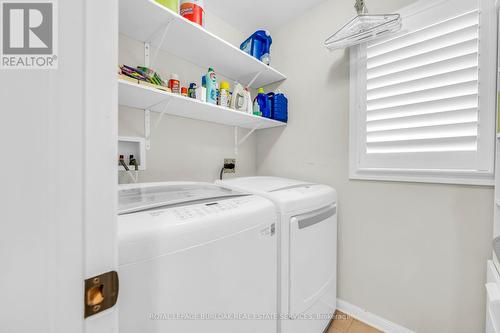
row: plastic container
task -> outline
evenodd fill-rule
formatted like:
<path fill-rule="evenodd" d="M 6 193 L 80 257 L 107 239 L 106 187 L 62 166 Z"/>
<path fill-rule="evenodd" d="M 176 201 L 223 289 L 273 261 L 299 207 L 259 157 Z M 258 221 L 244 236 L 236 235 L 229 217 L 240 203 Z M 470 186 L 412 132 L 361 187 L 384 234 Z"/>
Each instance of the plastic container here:
<path fill-rule="evenodd" d="M 181 90 L 181 95 L 187 97 L 188 97 L 188 88 L 186 87 L 182 87 Z"/>
<path fill-rule="evenodd" d="M 269 94 L 269 98 L 271 102 L 272 115 L 272 119 L 283 122 L 287 122 L 288 120 L 288 100 L 286 96 L 280 91 L 279 90 L 272 94 L 273 95 Z"/>
<path fill-rule="evenodd" d="M 219 105 L 225 107 L 229 107 L 230 103 L 230 85 L 228 82 L 222 81 L 220 84 L 220 90 Z"/>
<path fill-rule="evenodd" d="M 188 20 L 198 24 L 201 26 L 204 26 L 204 0 L 180 0 L 180 15 Z"/>
<path fill-rule="evenodd" d="M 272 42 L 272 39 L 269 32 L 264 30 L 258 30 L 240 45 L 241 50 L 258 59 L 268 65 L 270 64 L 270 50 Z"/>
<path fill-rule="evenodd" d="M 245 112 L 249 114 L 253 114 L 253 108 L 251 94 L 248 88 L 244 88 L 244 92 L 246 103 L 246 107 Z"/>
<path fill-rule="evenodd" d="M 258 88 L 258 93 L 255 99 L 259 106 L 259 112 L 260 110 L 262 116 L 268 118 L 272 118 L 271 107 L 271 103 L 270 103 L 268 95 L 265 93 L 263 88 Z"/>
<path fill-rule="evenodd" d="M 179 13 L 179 1 L 177 0 L 156 0 L 156 2 L 168 8 L 174 12 L 177 13 Z"/>
<path fill-rule="evenodd" d="M 168 82 L 168 88 L 170 88 L 171 89 L 173 93 L 180 94 L 180 83 L 179 78 L 177 74 L 171 74 L 170 79 Z"/>
<path fill-rule="evenodd" d="M 206 86 L 207 94 L 206 99 L 207 103 L 216 104 L 217 104 L 217 85 L 216 74 L 213 68 L 209 68 L 207 73 L 206 76 Z"/>
<path fill-rule="evenodd" d="M 253 115 L 258 116 L 262 116 L 262 113 L 260 112 L 260 108 L 259 104 L 257 100 L 257 98 L 254 99 L 253 108 Z"/>
<path fill-rule="evenodd" d="M 203 102 L 206 102 L 206 96 L 207 96 L 206 92 L 206 88 L 204 87 L 197 87 L 196 89 L 195 96 L 196 94 L 196 99 Z"/>
<path fill-rule="evenodd" d="M 190 83 L 188 90 L 188 97 L 196 99 L 196 93 L 197 87 L 196 83 Z"/>
<path fill-rule="evenodd" d="M 249 105 L 250 103 L 250 108 L 252 111 L 249 113 L 253 113 L 253 110 L 251 99 L 249 101 L 248 97 L 250 93 L 245 90 L 241 84 L 237 83 L 233 91 L 231 101 L 231 108 L 232 108 L 238 111 L 248 112 Z"/>
<path fill-rule="evenodd" d="M 203 75 L 201 79 L 201 87 L 198 87 L 196 90 L 196 99 L 201 100 L 199 101 L 206 102 L 207 100 L 206 79 L 206 75 Z"/>

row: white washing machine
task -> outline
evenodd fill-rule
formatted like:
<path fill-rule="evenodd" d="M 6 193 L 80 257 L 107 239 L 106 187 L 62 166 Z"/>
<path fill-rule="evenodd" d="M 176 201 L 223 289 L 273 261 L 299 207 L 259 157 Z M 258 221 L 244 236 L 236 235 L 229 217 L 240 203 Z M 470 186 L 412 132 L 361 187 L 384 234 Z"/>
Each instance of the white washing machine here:
<path fill-rule="evenodd" d="M 122 186 L 119 192 L 119 270 L 120 282 L 119 315 L 120 333 L 163 333 L 167 332 L 184 333 L 212 332 L 223 333 L 245 332 L 250 333 L 276 333 L 277 319 L 271 315 L 277 312 L 276 288 L 277 274 L 277 237 L 275 233 L 276 215 L 273 203 L 259 196 L 245 194 L 207 183 L 154 183 Z"/>
<path fill-rule="evenodd" d="M 325 185 L 313 184 L 295 180 L 272 177 L 247 177 L 220 181 L 216 183 L 232 189 L 250 192 L 261 195 L 273 201 L 276 207 L 278 216 L 278 235 L 280 245 L 278 251 L 279 270 L 278 275 L 278 309 L 282 319 L 279 324 L 279 332 L 284 333 L 322 333 L 327 327 L 336 308 L 337 235 L 337 195 L 335 190 Z"/>

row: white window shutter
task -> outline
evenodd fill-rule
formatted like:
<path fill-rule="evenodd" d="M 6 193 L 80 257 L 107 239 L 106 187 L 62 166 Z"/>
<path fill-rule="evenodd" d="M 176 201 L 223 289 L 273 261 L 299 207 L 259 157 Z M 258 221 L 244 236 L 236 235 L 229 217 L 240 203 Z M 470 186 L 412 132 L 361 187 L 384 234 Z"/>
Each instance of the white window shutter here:
<path fill-rule="evenodd" d="M 404 31 L 398 35 L 352 50 L 351 61 L 351 93 L 351 178 L 491 184 L 493 172 L 496 64 L 488 54 L 496 52 L 496 31 L 491 28 L 497 25 L 491 12 L 482 12 L 476 1 L 468 1 L 469 6 L 457 6 L 457 1 L 440 1 L 436 2 L 420 1 L 403 13 Z"/>

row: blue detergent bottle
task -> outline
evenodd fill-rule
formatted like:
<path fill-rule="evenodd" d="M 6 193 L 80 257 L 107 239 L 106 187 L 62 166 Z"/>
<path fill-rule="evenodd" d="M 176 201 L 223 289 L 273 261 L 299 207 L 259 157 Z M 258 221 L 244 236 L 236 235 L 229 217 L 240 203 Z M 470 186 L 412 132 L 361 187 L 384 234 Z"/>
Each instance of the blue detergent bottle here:
<path fill-rule="evenodd" d="M 271 102 L 272 119 L 283 122 L 288 122 L 288 100 L 284 93 L 278 90 L 276 92 L 268 95 Z"/>
<path fill-rule="evenodd" d="M 272 43 L 272 39 L 269 32 L 264 30 L 258 30 L 240 45 L 240 49 L 252 56 L 258 59 L 268 65 L 270 64 L 270 48 Z"/>
<path fill-rule="evenodd" d="M 262 117 L 271 118 L 272 114 L 269 99 L 263 88 L 258 88 L 258 93 L 255 99 L 259 106 L 259 107 Z"/>

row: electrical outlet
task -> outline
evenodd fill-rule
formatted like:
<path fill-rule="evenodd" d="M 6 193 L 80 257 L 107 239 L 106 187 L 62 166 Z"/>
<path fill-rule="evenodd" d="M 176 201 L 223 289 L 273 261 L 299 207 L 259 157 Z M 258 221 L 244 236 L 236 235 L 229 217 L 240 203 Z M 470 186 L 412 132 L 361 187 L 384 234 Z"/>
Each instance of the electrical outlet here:
<path fill-rule="evenodd" d="M 224 159 L 224 171 L 222 171 L 226 174 L 234 174 L 236 169 L 236 159 Z"/>

